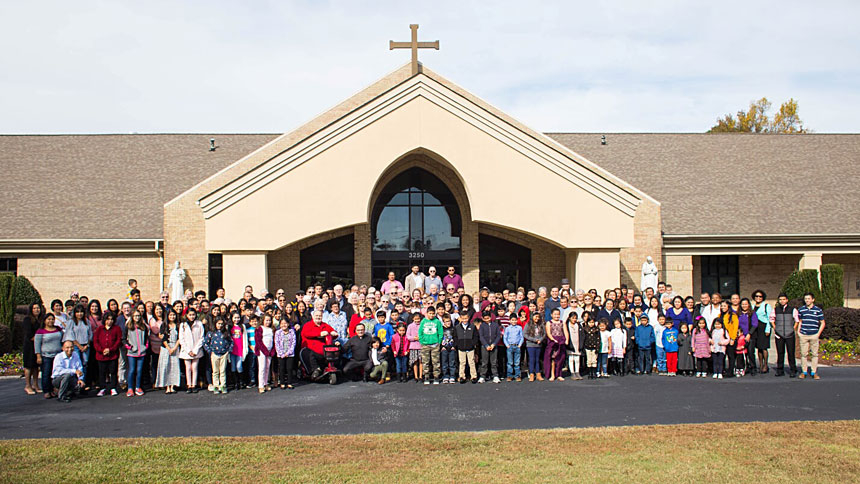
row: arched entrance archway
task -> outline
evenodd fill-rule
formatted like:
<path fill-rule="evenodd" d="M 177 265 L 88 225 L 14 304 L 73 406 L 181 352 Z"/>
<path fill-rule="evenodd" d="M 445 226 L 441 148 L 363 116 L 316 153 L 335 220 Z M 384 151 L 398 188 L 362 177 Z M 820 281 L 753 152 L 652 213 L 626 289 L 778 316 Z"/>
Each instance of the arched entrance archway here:
<path fill-rule="evenodd" d="M 386 279 L 389 271 L 394 271 L 400 281 L 416 263 L 426 272 L 427 267 L 433 265 L 442 273 L 448 265 L 461 266 L 461 246 L 462 222 L 460 209 L 452 192 L 437 176 L 422 168 L 412 167 L 400 173 L 381 189 L 371 212 L 371 256 L 372 263 L 371 276 L 373 284 L 378 285 Z"/>

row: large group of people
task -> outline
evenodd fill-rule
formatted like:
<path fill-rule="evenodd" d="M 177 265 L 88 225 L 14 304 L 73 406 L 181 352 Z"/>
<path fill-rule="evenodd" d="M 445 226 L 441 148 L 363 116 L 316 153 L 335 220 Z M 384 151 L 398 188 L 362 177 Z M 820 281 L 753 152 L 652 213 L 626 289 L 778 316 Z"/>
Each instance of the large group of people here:
<path fill-rule="evenodd" d="M 769 373 L 768 353 L 774 338 L 777 354 L 776 376 L 783 376 L 787 359 L 790 377 L 820 379 L 817 369 L 818 339 L 826 322 L 811 293 L 804 296 L 804 306 L 793 308 L 783 293 L 770 305 L 764 291 L 757 290 L 748 298 L 703 292 L 697 300 L 674 293 L 672 286 L 661 281 L 639 293 L 622 286 L 604 291 L 573 289 L 565 278 L 555 287 L 505 289 L 498 293 L 486 287 L 470 294 L 453 266 L 440 278 L 432 266 L 426 276 L 416 265 L 401 283 L 392 271 L 379 289 L 362 285 L 325 287 L 318 283 L 290 297 L 282 290 L 256 292 L 249 285 L 235 302 L 219 288 L 210 300 L 205 291 L 187 292 L 176 301 L 163 291 L 158 301 L 142 301 L 136 281 L 129 280 L 129 293 L 103 303 L 74 292 L 67 301 L 52 300 L 48 309 L 33 303 L 24 322 L 26 341 L 23 353 L 26 392 L 66 402 L 81 394 L 141 396 L 155 388 L 168 394 L 206 390 L 218 394 L 254 387 L 261 394 L 276 388 L 291 390 L 301 381 L 362 380 L 379 384 L 414 381 L 425 385 L 578 380 L 652 374 L 720 379 Z M 794 360 L 795 338 L 799 339 L 802 357 L 800 373 Z"/>

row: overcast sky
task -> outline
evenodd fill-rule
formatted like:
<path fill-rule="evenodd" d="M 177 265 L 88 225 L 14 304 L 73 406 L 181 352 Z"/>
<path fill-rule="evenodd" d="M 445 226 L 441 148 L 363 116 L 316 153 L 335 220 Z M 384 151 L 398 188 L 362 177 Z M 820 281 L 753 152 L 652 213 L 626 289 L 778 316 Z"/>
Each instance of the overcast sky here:
<path fill-rule="evenodd" d="M 418 56 L 427 66 L 537 130 L 585 132 L 703 132 L 721 115 L 747 106 L 751 100 L 766 96 L 776 105 L 792 96 L 799 101 L 803 123 L 818 132 L 860 132 L 860 2 L 785 2 L 743 1 L 703 2 L 443 1 L 341 2 L 237 1 L 56 2 L 7 0 L 0 3 L 0 133 L 286 132 L 300 125 L 410 60 L 408 50 L 388 51 L 388 40 L 409 40 L 408 23 L 420 23 L 419 40 L 441 40 L 441 51 L 423 50 Z"/>

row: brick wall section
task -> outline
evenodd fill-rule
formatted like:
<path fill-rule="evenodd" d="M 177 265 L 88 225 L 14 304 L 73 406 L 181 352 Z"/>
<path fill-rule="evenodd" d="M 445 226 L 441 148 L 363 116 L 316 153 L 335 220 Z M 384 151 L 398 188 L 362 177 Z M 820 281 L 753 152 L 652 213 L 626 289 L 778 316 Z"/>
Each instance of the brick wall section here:
<path fill-rule="evenodd" d="M 693 256 L 687 255 L 666 255 L 664 258 L 664 281 L 672 285 L 674 291 L 684 297 L 693 294 Z"/>
<path fill-rule="evenodd" d="M 646 197 L 636 211 L 634 219 L 634 247 L 621 248 L 620 252 L 621 272 L 621 283 L 638 291 L 641 277 L 641 268 L 647 256 L 651 256 L 663 275 L 662 247 L 663 243 L 661 226 L 662 222 L 660 205 Z"/>
<path fill-rule="evenodd" d="M 359 285 L 365 284 L 370 285 L 371 279 L 371 229 L 369 223 L 354 225 L 354 267 L 355 283 Z"/>
<path fill-rule="evenodd" d="M 143 299 L 157 301 L 160 292 L 159 277 L 159 257 L 154 254 L 112 254 L 83 253 L 79 254 L 43 254 L 23 255 L 18 257 L 18 274 L 27 277 L 39 292 L 47 305 L 53 299 L 67 300 L 73 290 L 92 299 L 98 298 L 104 306 L 108 299 L 114 298 L 120 301 L 124 299 L 128 290 L 127 281 L 131 278 L 136 279 Z"/>
<path fill-rule="evenodd" d="M 860 307 L 860 254 L 823 254 L 823 264 L 832 264 L 830 263 L 842 264 L 844 272 L 845 302 L 846 306 L 855 308 Z"/>
<path fill-rule="evenodd" d="M 479 232 L 524 246 L 531 250 L 531 266 L 532 272 L 531 276 L 532 286 L 536 288 L 543 286 L 549 288 L 560 285 L 561 279 L 565 277 L 565 254 L 563 249 L 559 247 L 529 235 L 485 224 L 479 224 Z"/>
<path fill-rule="evenodd" d="M 800 257 L 799 255 L 741 255 L 738 259 L 738 266 L 741 297 L 751 297 L 752 292 L 758 289 L 765 291 L 770 301 L 775 301 L 785 281 L 793 270 L 797 269 Z"/>
<path fill-rule="evenodd" d="M 326 241 L 355 233 L 353 227 L 346 227 L 307 238 L 267 254 L 267 264 L 269 287 L 269 291 L 273 293 L 278 289 L 284 289 L 286 294 L 291 295 L 300 289 L 305 290 L 300 285 L 300 256 L 301 250 Z"/>

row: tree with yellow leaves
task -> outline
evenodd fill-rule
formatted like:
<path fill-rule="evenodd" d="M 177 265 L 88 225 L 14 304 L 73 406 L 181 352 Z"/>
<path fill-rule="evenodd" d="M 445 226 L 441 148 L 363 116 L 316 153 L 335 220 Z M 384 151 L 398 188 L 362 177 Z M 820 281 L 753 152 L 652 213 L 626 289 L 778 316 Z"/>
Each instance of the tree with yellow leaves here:
<path fill-rule="evenodd" d="M 707 133 L 725 133 L 732 132 L 755 133 L 789 133 L 796 134 L 810 132 L 803 125 L 798 113 L 798 102 L 792 98 L 780 105 L 779 110 L 771 120 L 769 114 L 772 104 L 764 97 L 756 101 L 751 102 L 748 110 L 739 110 L 736 115 L 728 114 L 717 120 L 717 124 L 709 129 Z"/>

